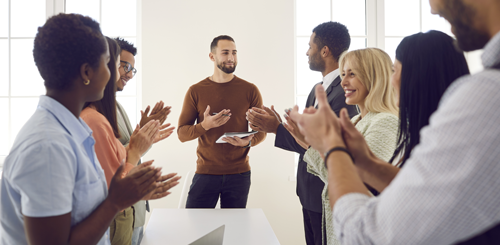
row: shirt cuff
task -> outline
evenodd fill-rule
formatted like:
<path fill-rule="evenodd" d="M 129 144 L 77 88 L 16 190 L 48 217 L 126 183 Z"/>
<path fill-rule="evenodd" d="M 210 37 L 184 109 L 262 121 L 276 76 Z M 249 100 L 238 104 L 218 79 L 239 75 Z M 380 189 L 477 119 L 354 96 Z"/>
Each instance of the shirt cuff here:
<path fill-rule="evenodd" d="M 370 197 L 365 194 L 359 193 L 350 193 L 344 195 L 337 200 L 334 206 L 333 211 L 333 223 L 335 234 L 340 241 L 342 241 L 345 233 L 344 230 L 347 221 L 354 221 L 352 219 L 356 212 L 360 210 L 361 207 L 365 206 L 368 201 L 369 201 Z"/>

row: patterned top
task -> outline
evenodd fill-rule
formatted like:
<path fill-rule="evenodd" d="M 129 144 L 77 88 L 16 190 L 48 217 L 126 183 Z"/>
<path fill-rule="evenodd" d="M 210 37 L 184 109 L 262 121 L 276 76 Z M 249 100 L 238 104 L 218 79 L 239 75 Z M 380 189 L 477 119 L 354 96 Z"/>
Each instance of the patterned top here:
<path fill-rule="evenodd" d="M 388 161 L 392 156 L 396 148 L 397 134 L 399 123 L 398 117 L 396 115 L 388 113 L 377 113 L 369 112 L 362 119 L 360 114 L 351 119 L 356 128 L 364 137 L 368 145 L 374 154 L 385 161 Z M 304 158 L 307 163 L 308 172 L 317 176 L 325 183 L 325 186 L 322 193 L 323 207 L 323 227 L 326 222 L 327 243 L 329 245 L 339 244 L 334 232 L 332 211 L 328 195 L 328 173 L 323 160 L 317 150 L 311 148 L 305 152 Z"/>
<path fill-rule="evenodd" d="M 405 165 L 387 188 L 376 198 L 357 193 L 346 194 L 337 200 L 333 212 L 335 233 L 340 242 L 345 245 L 354 244 L 452 244 L 478 234 L 500 222 L 500 166 L 499 162 L 500 156 L 500 114 L 497 109 L 500 105 L 500 71 L 489 69 L 500 63 L 500 33 L 497 33 L 485 47 L 482 59 L 485 70 L 474 75 L 465 76 L 454 82 L 444 95 L 436 112 L 431 116 L 429 124 L 420 131 L 420 144 L 415 147 Z"/>

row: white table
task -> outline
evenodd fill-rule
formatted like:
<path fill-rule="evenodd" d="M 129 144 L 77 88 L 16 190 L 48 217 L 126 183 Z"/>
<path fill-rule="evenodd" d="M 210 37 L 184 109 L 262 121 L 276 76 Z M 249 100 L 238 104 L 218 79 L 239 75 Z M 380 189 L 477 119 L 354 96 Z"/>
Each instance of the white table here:
<path fill-rule="evenodd" d="M 186 245 L 194 241 L 224 224 L 225 226 L 224 238 L 223 245 L 276 245 L 280 244 L 265 216 L 261 209 L 154 209 L 146 229 L 141 245 L 169 244 L 176 245 Z"/>

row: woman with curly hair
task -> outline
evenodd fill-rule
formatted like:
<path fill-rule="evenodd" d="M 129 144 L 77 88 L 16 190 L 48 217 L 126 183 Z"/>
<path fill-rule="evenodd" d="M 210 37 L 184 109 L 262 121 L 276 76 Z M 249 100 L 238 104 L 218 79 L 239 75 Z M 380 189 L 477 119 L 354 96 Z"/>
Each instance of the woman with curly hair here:
<path fill-rule="evenodd" d="M 0 197 L 1 201 L 1 244 L 109 244 L 108 226 L 118 212 L 130 206 L 152 192 L 166 197 L 168 189 L 176 182 L 156 183 L 161 169 L 146 165 L 132 169 L 127 176 L 123 163 L 117 170 L 108 190 L 104 173 L 94 151 L 94 140 L 90 127 L 79 117 L 85 103 L 100 100 L 111 75 L 107 65 L 110 59 L 108 44 L 101 32 L 99 24 L 90 18 L 74 14 L 59 14 L 48 19 L 44 25 L 39 28 L 34 43 L 33 53 L 35 62 L 44 81 L 47 92 L 45 96 L 41 96 L 37 110 L 20 131 L 4 164 Z"/>

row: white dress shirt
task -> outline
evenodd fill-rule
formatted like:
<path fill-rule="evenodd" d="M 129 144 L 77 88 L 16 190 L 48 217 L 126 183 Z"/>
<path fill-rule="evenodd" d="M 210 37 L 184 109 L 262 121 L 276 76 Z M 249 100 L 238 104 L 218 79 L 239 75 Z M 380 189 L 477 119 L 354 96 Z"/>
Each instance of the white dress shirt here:
<path fill-rule="evenodd" d="M 324 77 L 323 76 L 322 87 L 323 85 L 325 92 L 327 89 L 332 83 L 340 74 L 339 68 L 329 73 Z M 318 102 L 315 97 L 315 107 L 317 106 Z"/>
<path fill-rule="evenodd" d="M 500 127 L 498 123 L 500 119 L 500 70 L 488 69 L 500 62 L 500 32 L 485 47 L 482 59 L 485 70 L 472 76 L 464 76 L 452 84 L 443 97 L 437 111 L 430 117 L 430 124 L 421 130 L 420 144 L 415 147 L 408 161 L 388 187 L 376 198 L 357 193 L 346 194 L 337 201 L 333 209 L 334 227 L 339 242 L 344 245 L 355 244 L 452 244 L 477 235 L 500 222 Z"/>

